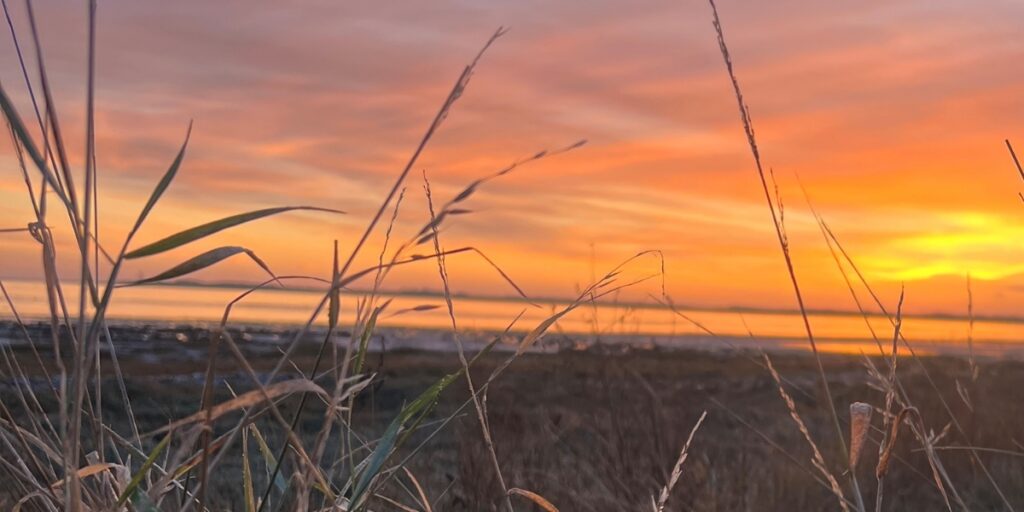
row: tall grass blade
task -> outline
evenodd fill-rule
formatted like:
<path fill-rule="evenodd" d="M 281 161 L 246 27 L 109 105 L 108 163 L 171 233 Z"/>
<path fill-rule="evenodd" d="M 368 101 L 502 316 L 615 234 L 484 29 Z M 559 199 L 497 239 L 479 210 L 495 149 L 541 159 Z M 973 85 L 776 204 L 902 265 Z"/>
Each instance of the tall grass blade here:
<path fill-rule="evenodd" d="M 251 469 L 251 465 L 249 457 L 248 436 L 248 430 L 242 430 L 242 460 L 243 482 L 243 492 L 246 512 L 255 512 L 255 502 Z"/>
<path fill-rule="evenodd" d="M 775 189 L 776 194 L 774 202 L 768 185 L 748 106 L 744 99 L 726 42 L 724 32 L 714 0 L 709 0 L 713 16 L 713 23 L 722 57 L 733 89 L 747 141 L 752 155 L 773 223 L 799 309 L 808 341 L 816 363 L 822 387 L 844 457 L 848 464 L 849 458 L 844 433 L 820 356 L 790 253 L 789 243 L 785 230 L 781 201 L 779 199 L 777 185 Z M 858 482 L 855 473 L 851 472 L 849 476 L 858 510 L 865 510 Z"/>
<path fill-rule="evenodd" d="M 45 180 L 65 205 L 69 205 L 70 203 L 61 185 L 26 130 L 24 125 L 2 85 L 0 85 L 0 107 L 3 111 L 4 115 L 15 134 L 17 139 L 25 149 Z"/>
<path fill-rule="evenodd" d="M 531 348 L 547 331 L 550 327 L 575 308 L 579 304 L 575 304 L 570 307 L 562 310 L 544 320 L 526 335 L 520 343 L 517 351 L 517 355 L 521 355 Z"/>
<path fill-rule="evenodd" d="M 376 447 L 367 460 L 366 466 L 359 478 L 353 490 L 351 502 L 355 505 L 354 509 L 358 510 L 360 502 L 372 482 L 376 477 L 388 456 L 389 456 L 396 443 L 398 434 L 403 423 L 402 415 L 397 416 L 399 417 L 394 418 L 378 442 Z"/>
<path fill-rule="evenodd" d="M 354 373 L 358 374 L 362 372 L 369 343 L 376 326 L 379 316 L 388 306 L 392 302 L 389 300 L 374 309 L 361 333 L 359 345 L 353 369 Z"/>
<path fill-rule="evenodd" d="M 1021 164 L 1009 140 L 1007 138 L 1004 142 L 1009 152 L 1017 170 L 1023 181 L 1024 179 L 1024 168 Z"/>
<path fill-rule="evenodd" d="M 192 258 L 166 271 L 154 276 L 126 284 L 125 286 L 132 286 L 160 282 L 190 274 L 208 267 L 240 253 L 245 253 L 252 257 L 256 263 L 273 276 L 273 274 L 262 260 L 258 259 L 253 252 L 243 247 L 235 246 L 227 246 L 213 249 Z"/>
<path fill-rule="evenodd" d="M 76 473 L 80 479 L 82 479 L 102 473 L 106 471 L 111 471 L 120 467 L 119 465 L 111 463 L 94 463 L 79 469 Z M 54 489 L 61 487 L 64 484 L 66 480 L 63 479 L 53 482 L 50 487 Z"/>
<path fill-rule="evenodd" d="M 250 425 L 253 435 L 265 464 L 268 468 L 277 466 L 277 460 L 262 434 L 255 425 Z M 273 484 L 279 491 L 283 493 L 287 487 L 283 477 L 279 474 L 275 474 L 273 480 Z"/>
<path fill-rule="evenodd" d="M 524 489 L 516 488 L 511 488 L 508 492 L 509 495 L 517 495 L 527 499 L 542 509 L 546 512 L 559 512 L 559 510 L 548 500 L 536 493 Z"/>
<path fill-rule="evenodd" d="M 140 213 L 130 234 L 125 244 L 127 244 L 144 222 L 153 208 L 173 181 L 177 174 L 184 158 L 187 146 L 189 142 L 192 129 L 192 122 L 190 122 L 186 134 L 185 139 L 180 149 L 172 163 L 152 192 L 146 204 Z"/>
<path fill-rule="evenodd" d="M 829 484 L 832 492 L 838 500 L 841 509 L 845 512 L 849 512 L 845 496 L 836 478 L 829 469 L 819 448 L 811 435 L 805 422 L 797 410 L 795 402 L 783 386 L 781 378 L 766 353 L 762 353 L 766 365 L 775 383 L 780 396 L 786 405 L 792 419 L 805 440 L 812 451 L 813 456 L 811 460 L 812 465 L 820 472 L 822 476 Z M 862 509 L 859 504 L 858 510 Z"/>
<path fill-rule="evenodd" d="M 688 457 L 690 447 L 694 437 L 704 421 L 707 415 L 706 409 L 701 415 L 691 431 L 677 459 L 670 476 L 669 480 L 662 489 L 655 507 L 655 512 L 663 512 L 670 496 L 672 490 L 676 485 L 681 474 L 682 467 Z"/>
<path fill-rule="evenodd" d="M 332 286 L 338 281 L 339 261 L 338 243 L 335 239 L 334 246 L 332 264 L 332 276 L 331 281 L 332 287 L 330 293 L 328 316 L 328 326 L 331 331 L 337 326 L 340 314 L 340 287 Z"/>
<path fill-rule="evenodd" d="M 356 510 L 359 506 L 370 486 L 377 476 L 382 466 L 398 443 L 398 435 L 402 427 L 414 417 L 421 416 L 429 411 L 437 401 L 440 393 L 458 377 L 463 372 L 459 372 L 447 375 L 439 380 L 403 409 L 392 421 L 367 460 L 366 466 L 353 489 L 351 502 Z"/>
<path fill-rule="evenodd" d="M 232 399 L 212 407 L 207 411 L 201 411 L 173 422 L 156 430 L 151 434 L 158 434 L 176 429 L 194 423 L 204 421 L 213 421 L 227 413 L 238 409 L 251 407 L 278 397 L 299 392 L 310 392 L 319 394 L 323 396 L 329 396 L 327 392 L 311 381 L 306 379 L 294 379 L 276 383 L 261 389 L 256 389 L 240 395 Z"/>
<path fill-rule="evenodd" d="M 138 488 L 149 471 L 156 461 L 158 457 L 168 445 L 173 434 L 169 431 L 151 452 L 138 471 L 134 475 L 117 500 L 115 508 L 123 506 L 133 495 Z"/>
<path fill-rule="evenodd" d="M 264 209 L 231 216 L 185 230 L 127 253 L 124 257 L 128 259 L 135 259 L 168 251 L 229 228 L 245 223 L 281 213 L 298 210 L 319 211 L 340 214 L 346 213 L 339 210 L 308 206 L 289 206 Z"/>

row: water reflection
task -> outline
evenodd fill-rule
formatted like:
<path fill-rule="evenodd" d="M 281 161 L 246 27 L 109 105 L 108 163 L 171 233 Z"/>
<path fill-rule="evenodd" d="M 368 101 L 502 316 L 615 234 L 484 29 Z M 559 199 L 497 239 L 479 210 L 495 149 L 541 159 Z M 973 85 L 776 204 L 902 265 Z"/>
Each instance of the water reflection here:
<path fill-rule="evenodd" d="M 580 308 L 563 318 L 554 330 L 589 340 L 604 338 L 635 338 L 637 343 L 648 343 L 653 336 L 661 344 L 669 343 L 731 346 L 767 341 L 777 347 L 803 349 L 807 347 L 799 315 L 791 313 L 744 311 L 680 310 L 723 338 L 717 340 L 659 304 L 619 304 L 601 303 Z M 177 285 L 121 288 L 116 292 L 108 318 L 120 321 L 210 325 L 219 321 L 227 304 L 243 292 L 244 288 Z M 233 308 L 230 323 L 285 326 L 305 323 L 322 297 L 322 291 L 269 289 L 252 294 Z M 496 331 L 504 329 L 515 316 L 525 311 L 517 326 L 519 330 L 528 330 L 566 304 L 555 301 L 542 302 L 539 308 L 515 299 L 455 297 L 455 302 L 460 328 L 478 331 Z M 878 353 L 878 346 L 860 314 L 812 314 L 811 320 L 821 351 L 847 353 Z M 904 319 L 903 332 L 922 352 L 963 353 L 967 350 L 968 322 L 960 318 L 912 317 Z M 449 325 L 443 298 L 438 296 L 407 294 L 387 294 L 393 301 L 379 323 L 384 326 L 444 330 Z M 1024 333 L 1024 323 L 1011 319 L 980 319 L 975 322 L 973 334 L 976 351 L 986 355 L 1024 354 L 1024 344 L 1019 343 Z M 20 315 L 28 319 L 45 319 L 48 315 L 44 285 L 39 281 L 4 281 Z M 868 320 L 884 347 L 891 345 L 892 326 L 887 318 L 873 315 Z M 352 322 L 358 295 L 348 294 L 342 298 L 342 322 Z M 424 305 L 434 305 L 438 308 L 393 315 L 397 312 Z M 77 285 L 65 286 L 66 297 L 77 297 Z M 11 313 L 5 302 L 0 308 L 3 317 L 11 318 Z"/>

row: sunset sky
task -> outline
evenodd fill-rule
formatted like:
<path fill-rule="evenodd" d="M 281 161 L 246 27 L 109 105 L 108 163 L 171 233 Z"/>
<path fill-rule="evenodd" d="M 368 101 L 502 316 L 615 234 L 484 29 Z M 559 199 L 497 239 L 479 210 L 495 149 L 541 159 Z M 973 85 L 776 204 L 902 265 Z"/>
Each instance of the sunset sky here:
<path fill-rule="evenodd" d="M 198 223 L 257 208 L 304 204 L 347 210 L 347 217 L 297 212 L 228 231 L 190 247 L 130 265 L 127 278 L 148 276 L 215 245 L 243 245 L 257 251 L 278 273 L 329 275 L 332 240 L 351 249 L 464 66 L 499 25 L 512 29 L 484 57 L 468 89 L 415 168 L 396 230 L 401 239 L 412 235 L 427 215 L 420 175 L 426 169 L 438 200 L 448 199 L 473 180 L 530 154 L 588 139 L 583 148 L 527 166 L 489 184 L 465 205 L 475 213 L 456 218 L 441 235 L 445 247 L 472 245 L 482 249 L 531 295 L 568 297 L 598 273 L 643 249 L 660 249 L 665 253 L 668 290 L 679 303 L 711 307 L 794 308 L 792 293 L 712 28 L 705 1 L 158 2 L 100 1 L 96 103 L 103 243 L 115 248 L 181 144 L 190 118 L 196 122 L 184 167 L 137 240 L 142 244 Z M 751 109 L 764 160 L 778 177 L 795 264 L 813 309 L 853 309 L 853 305 L 800 191 L 797 174 L 820 211 L 883 297 L 893 305 L 903 282 L 911 312 L 965 312 L 967 272 L 973 276 L 976 312 L 983 315 L 1024 314 L 1024 188 L 1002 141 L 1024 141 L 1024 39 L 1019 38 L 1024 5 L 1018 2 L 888 1 L 833 2 L 721 0 L 719 8 L 741 84 Z M 36 3 L 49 71 L 76 169 L 82 171 L 86 21 L 83 2 Z M 32 217 L 11 146 L 6 136 L 0 146 L 0 228 L 23 227 Z M 38 244 L 24 233 L 0 236 L 0 278 L 39 278 Z M 455 292 L 510 295 L 512 290 L 481 261 L 461 256 L 448 261 Z M 26 117 L 31 109 L 7 29 L 0 37 L 0 80 Z M 205 281 L 256 281 L 259 269 L 240 259 L 192 276 Z M 440 289 L 435 266 L 396 272 L 391 289 Z M 10 2 L 24 48 L 30 37 L 21 2 Z M 634 276 L 658 270 L 658 263 L 646 259 L 633 268 Z M 361 262 L 376 261 L 378 235 Z M 67 239 L 66 217 L 49 219 Z M 641 299 L 657 285 L 633 291 Z"/>

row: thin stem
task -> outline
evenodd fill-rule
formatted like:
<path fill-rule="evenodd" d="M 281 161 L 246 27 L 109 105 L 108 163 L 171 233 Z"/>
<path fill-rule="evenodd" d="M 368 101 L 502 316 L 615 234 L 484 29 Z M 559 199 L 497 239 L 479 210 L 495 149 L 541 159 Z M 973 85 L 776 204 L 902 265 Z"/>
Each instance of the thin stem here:
<path fill-rule="evenodd" d="M 761 159 L 749 110 L 744 100 L 740 86 L 736 77 L 722 27 L 714 0 L 709 0 L 713 15 L 713 25 L 716 31 L 719 45 L 735 95 L 744 129 L 771 216 L 780 247 L 784 257 L 788 273 L 800 311 L 807 338 L 814 356 L 823 391 L 828 404 L 844 458 L 848 460 L 849 455 L 847 451 L 845 437 L 809 320 L 804 301 L 794 269 L 783 224 L 777 212 L 766 178 Z M 850 471 L 850 477 L 858 510 L 864 511 L 865 509 L 855 473 Z"/>

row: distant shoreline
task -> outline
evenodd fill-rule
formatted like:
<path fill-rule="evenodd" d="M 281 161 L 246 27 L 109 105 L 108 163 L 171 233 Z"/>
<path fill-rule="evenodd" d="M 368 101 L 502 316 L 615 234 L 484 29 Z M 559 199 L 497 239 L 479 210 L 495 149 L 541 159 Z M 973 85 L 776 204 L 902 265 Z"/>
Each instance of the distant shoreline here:
<path fill-rule="evenodd" d="M 801 315 L 799 309 L 775 308 L 764 308 L 745 306 L 712 307 L 678 303 L 671 306 L 654 302 L 597 300 L 596 304 L 600 307 L 610 307 L 657 311 L 670 311 L 674 309 L 687 312 L 748 314 L 753 315 Z M 545 296 L 525 298 L 514 295 L 500 295 L 453 293 L 452 297 L 456 299 L 490 302 L 554 305 L 563 305 L 571 303 L 574 299 Z M 244 291 L 253 288 L 254 284 L 228 282 L 210 283 L 188 280 L 147 284 L 148 287 L 189 288 L 232 290 Z M 862 312 L 849 310 L 821 308 L 811 308 L 806 310 L 810 316 L 829 317 L 851 317 L 888 318 L 884 313 L 873 311 Z M 414 297 L 443 299 L 443 293 L 437 291 L 421 290 L 377 290 L 376 295 L 383 297 Z M 972 318 L 966 315 L 936 312 L 904 314 L 904 319 L 918 319 L 968 322 Z M 1024 325 L 1024 316 L 1004 315 L 973 315 L 973 321 L 979 322 L 1003 323 Z M 323 292 L 322 288 L 298 285 L 286 288 L 266 287 L 260 291 L 266 293 L 300 293 Z M 6 278 L 7 282 L 40 283 L 38 279 Z M 372 290 L 355 288 L 347 290 L 349 294 L 368 295 Z"/>
<path fill-rule="evenodd" d="M 711 353 L 774 352 L 797 353 L 808 352 L 809 346 L 804 338 L 694 335 L 690 334 L 665 335 L 617 334 L 596 336 L 551 331 L 533 351 L 537 353 L 584 352 L 621 353 L 635 351 L 658 351 L 665 352 L 698 351 Z M 205 350 L 215 323 L 144 321 L 116 321 L 110 324 L 110 333 L 118 351 L 126 347 L 131 353 L 157 347 L 162 351 L 176 347 L 187 353 Z M 371 352 L 406 350 L 443 353 L 456 351 L 449 329 L 433 328 L 378 327 L 368 347 Z M 292 341 L 301 329 L 301 325 L 240 323 L 234 322 L 226 328 L 237 342 L 257 352 L 274 351 Z M 878 350 L 874 341 L 854 338 L 815 337 L 821 352 L 834 354 L 878 356 Z M 975 356 L 993 359 L 1024 359 L 1024 343 L 984 340 L 974 340 Z M 966 344 L 943 342 L 911 341 L 919 355 L 932 355 L 966 357 L 969 351 Z M 0 345 L 17 349 L 29 347 L 21 327 L 14 320 L 0 319 Z M 477 351 L 502 332 L 466 329 L 459 332 L 467 350 Z M 24 327 L 40 349 L 50 350 L 51 341 L 50 324 L 45 321 L 30 321 Z M 300 340 L 303 346 L 321 343 L 326 333 L 325 326 L 313 325 Z M 505 334 L 495 350 L 513 350 L 526 329 L 514 329 Z M 347 328 L 340 328 L 334 336 L 335 344 L 346 345 L 351 334 Z"/>

